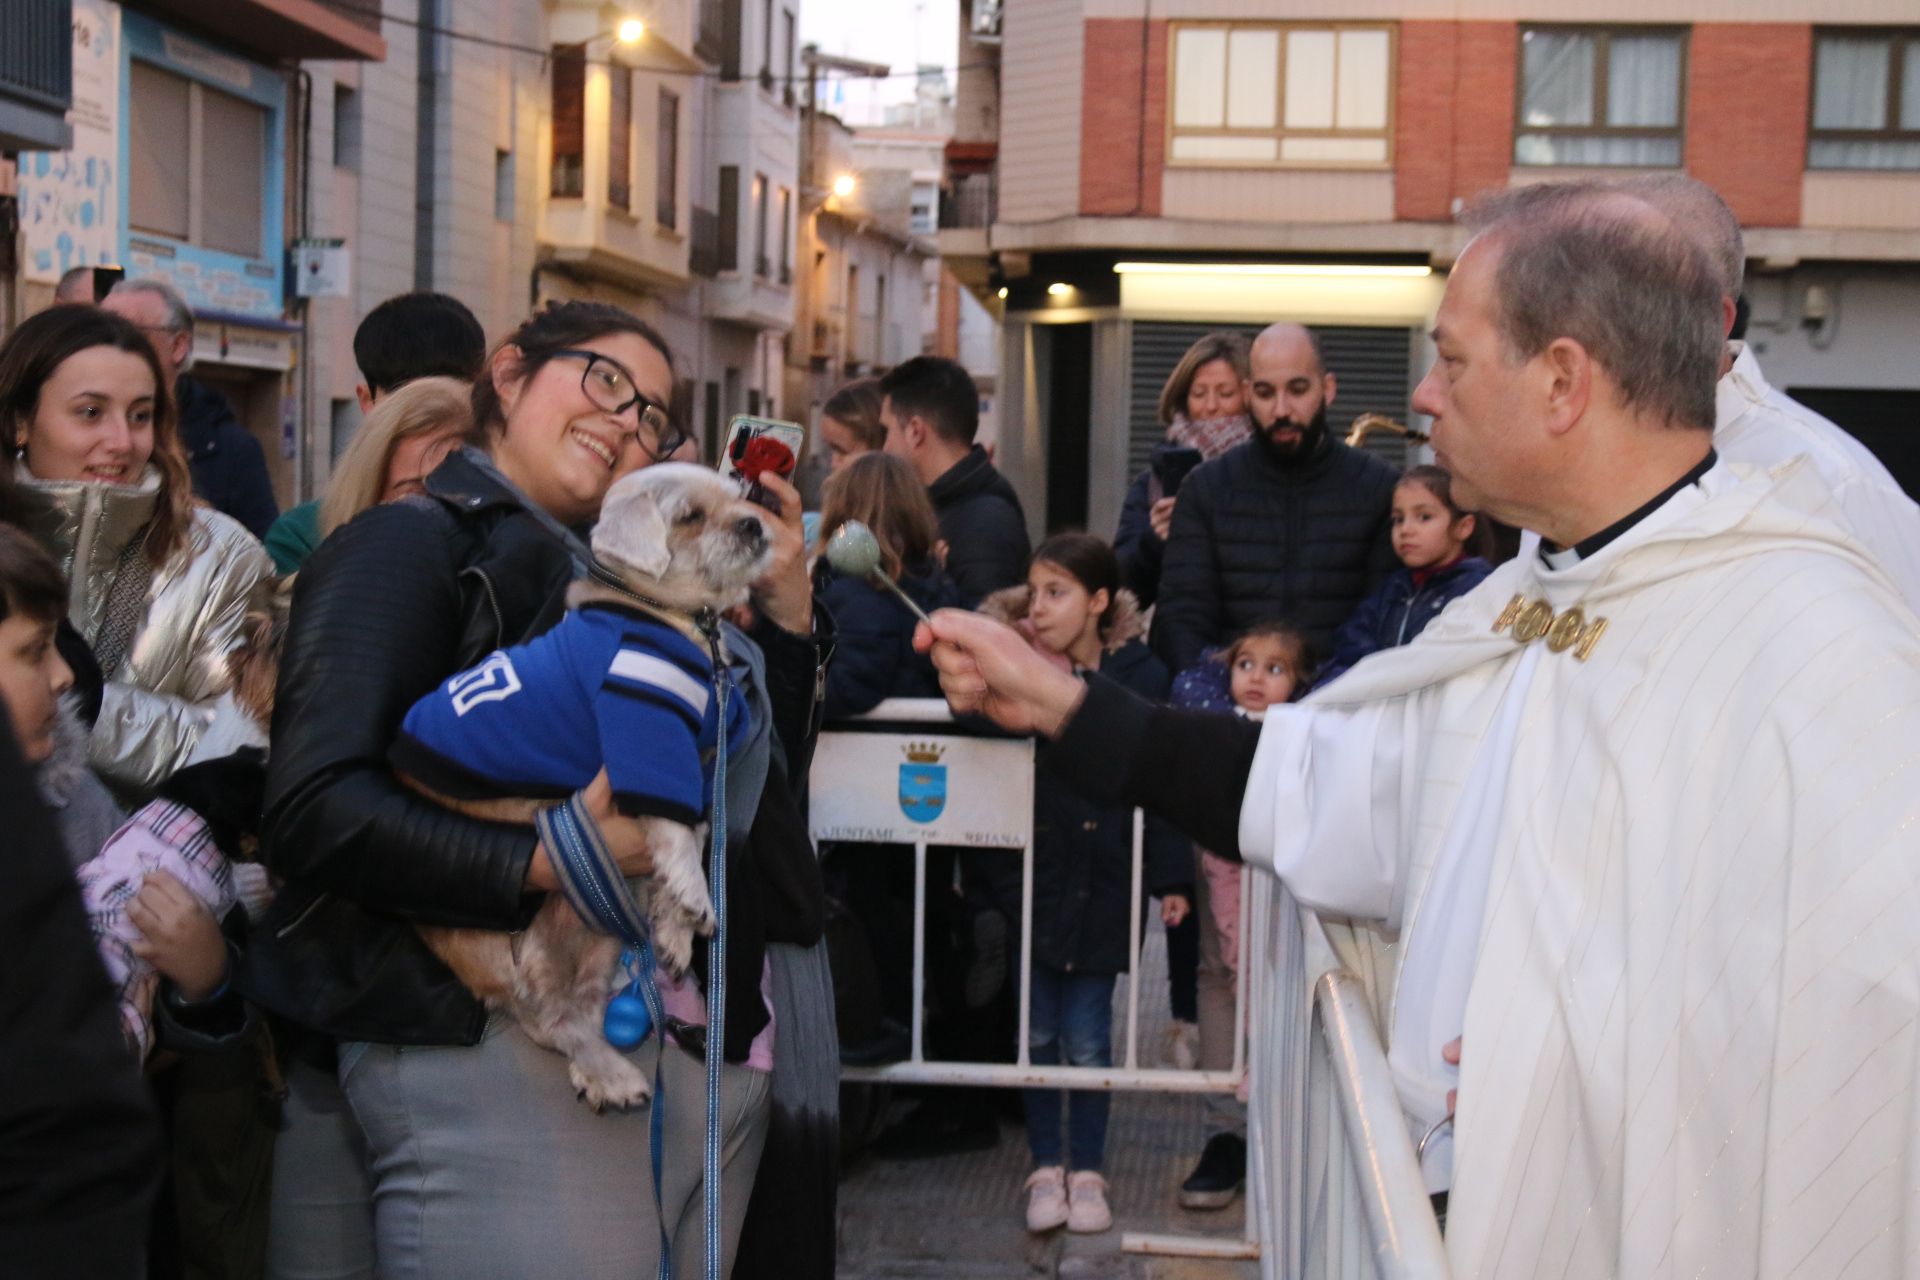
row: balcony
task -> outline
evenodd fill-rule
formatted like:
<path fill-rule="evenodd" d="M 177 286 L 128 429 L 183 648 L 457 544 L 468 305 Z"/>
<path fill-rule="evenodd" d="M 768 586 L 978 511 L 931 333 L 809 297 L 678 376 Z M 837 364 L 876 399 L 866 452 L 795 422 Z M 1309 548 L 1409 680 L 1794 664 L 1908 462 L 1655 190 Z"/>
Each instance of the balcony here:
<path fill-rule="evenodd" d="M 690 269 L 693 274 L 705 278 L 714 278 L 720 270 L 720 220 L 716 212 L 695 206 L 692 210 Z"/>
<path fill-rule="evenodd" d="M 725 6 L 722 0 L 698 0 L 697 26 L 694 49 L 696 56 L 709 63 L 718 63 L 722 61 L 725 39 Z"/>
<path fill-rule="evenodd" d="M 985 172 L 953 176 L 941 193 L 938 220 L 940 230 L 958 230 L 985 229 L 991 226 L 997 213 L 997 187 L 995 171 L 989 170 Z"/>
<path fill-rule="evenodd" d="M 71 103 L 72 17 L 70 0 L 19 0 L 11 6 L 11 34 L 0 42 L 0 150 L 60 150 L 72 145 L 64 115 Z"/>

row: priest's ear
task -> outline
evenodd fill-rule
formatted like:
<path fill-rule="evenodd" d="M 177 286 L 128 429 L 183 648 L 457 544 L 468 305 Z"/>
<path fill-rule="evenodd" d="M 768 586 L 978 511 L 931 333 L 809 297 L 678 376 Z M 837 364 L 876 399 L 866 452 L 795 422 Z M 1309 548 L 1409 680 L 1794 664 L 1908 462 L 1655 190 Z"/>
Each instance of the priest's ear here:
<path fill-rule="evenodd" d="M 1551 341 L 1537 359 L 1545 385 L 1545 421 L 1550 433 L 1557 436 L 1571 432 L 1586 416 L 1596 390 L 1595 379 L 1604 375 L 1582 344 L 1570 337 L 1563 336 Z"/>

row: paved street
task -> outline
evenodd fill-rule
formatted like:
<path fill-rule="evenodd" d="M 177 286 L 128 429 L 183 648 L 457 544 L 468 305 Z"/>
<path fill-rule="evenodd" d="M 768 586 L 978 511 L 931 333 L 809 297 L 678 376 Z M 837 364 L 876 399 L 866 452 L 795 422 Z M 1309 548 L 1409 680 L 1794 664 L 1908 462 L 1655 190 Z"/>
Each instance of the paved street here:
<path fill-rule="evenodd" d="M 1120 1241 L 1125 1232 L 1178 1232 L 1217 1236 L 1236 1235 L 1244 1226 L 1244 1200 L 1219 1213 L 1197 1213 L 1180 1210 L 1175 1195 L 1204 1141 L 1203 1102 L 1199 1097 L 1122 1093 L 1115 1098 L 1107 1144 L 1108 1175 L 1115 1227 L 1099 1236 L 1077 1236 L 1061 1231 L 1034 1238 L 1024 1228 L 1024 1177 L 1030 1172 L 1024 1132 L 1018 1124 L 1003 1120 L 999 1145 L 992 1150 L 925 1160 L 881 1160 L 863 1154 L 846 1170 L 841 1187 L 840 1276 L 845 1280 L 917 1280 L 928 1277 L 1057 1277 L 1084 1280 L 1238 1280 L 1258 1276 L 1257 1264 L 1123 1255 Z M 1164 940 L 1156 923 L 1143 949 L 1142 1062 L 1155 1064 L 1166 1024 Z M 1116 986 L 1116 1053 L 1124 1029 L 1125 981 Z"/>

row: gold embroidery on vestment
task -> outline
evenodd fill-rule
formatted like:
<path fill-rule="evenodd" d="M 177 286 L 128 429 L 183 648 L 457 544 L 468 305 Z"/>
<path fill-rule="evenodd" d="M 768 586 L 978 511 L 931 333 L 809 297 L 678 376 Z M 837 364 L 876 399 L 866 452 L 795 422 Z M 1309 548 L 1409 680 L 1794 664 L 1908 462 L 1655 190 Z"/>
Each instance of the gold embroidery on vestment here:
<path fill-rule="evenodd" d="M 1545 636 L 1550 652 L 1559 653 L 1572 651 L 1576 660 L 1587 661 L 1608 624 L 1607 618 L 1598 618 L 1589 623 L 1581 609 L 1576 605 L 1556 615 L 1550 603 L 1543 599 L 1529 602 L 1523 594 L 1515 594 L 1497 617 L 1491 629 L 1496 635 L 1511 628 L 1514 639 L 1523 645 Z"/>

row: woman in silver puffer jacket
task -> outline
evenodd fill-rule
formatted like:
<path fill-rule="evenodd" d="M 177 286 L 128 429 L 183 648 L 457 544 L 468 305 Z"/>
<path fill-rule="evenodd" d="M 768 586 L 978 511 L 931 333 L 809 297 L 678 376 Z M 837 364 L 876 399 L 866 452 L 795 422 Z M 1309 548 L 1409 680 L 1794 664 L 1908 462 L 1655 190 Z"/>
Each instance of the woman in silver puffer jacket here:
<path fill-rule="evenodd" d="M 193 500 L 188 466 L 177 436 L 170 389 L 145 335 L 129 322 L 91 306 L 59 306 L 24 321 L 0 349 L 0 439 L 26 506 L 29 529 L 54 556 L 69 579 L 69 619 L 98 656 L 107 684 L 91 747 L 92 765 L 123 793 L 143 797 L 190 758 L 232 684 L 227 655 L 240 641 L 248 605 L 272 578 L 272 564 L 258 542 L 237 522 Z"/>

